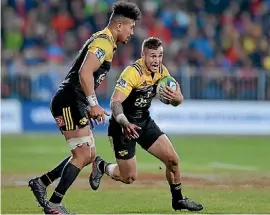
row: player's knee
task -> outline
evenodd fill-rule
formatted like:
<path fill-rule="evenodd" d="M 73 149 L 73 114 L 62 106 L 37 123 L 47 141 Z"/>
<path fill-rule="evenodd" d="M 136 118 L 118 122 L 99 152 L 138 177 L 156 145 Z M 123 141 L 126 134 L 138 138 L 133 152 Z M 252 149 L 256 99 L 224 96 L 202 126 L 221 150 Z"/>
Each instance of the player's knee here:
<path fill-rule="evenodd" d="M 91 151 L 91 150 L 87 144 L 82 144 L 81 146 L 77 146 L 74 150 L 72 150 L 74 160 L 75 160 L 78 165 L 82 168 L 86 166 L 94 161 L 95 156 L 92 156 Z"/>
<path fill-rule="evenodd" d="M 87 164 L 85 165 L 88 165 L 94 162 L 95 158 L 96 157 L 91 155 L 89 159 L 88 160 Z"/>
<path fill-rule="evenodd" d="M 179 168 L 179 158 L 176 154 L 174 155 L 173 155 L 168 158 L 167 167 L 173 172 L 177 169 Z"/>
<path fill-rule="evenodd" d="M 136 179 L 136 174 L 127 174 L 129 175 L 122 176 L 122 182 L 126 184 L 130 184 L 134 182 Z"/>
<path fill-rule="evenodd" d="M 84 160 L 84 166 L 86 166 L 92 163 L 93 163 L 93 162 L 95 158 L 96 157 L 92 157 L 91 155 L 89 155 L 85 157 Z"/>
<path fill-rule="evenodd" d="M 73 159 L 79 168 L 82 168 L 92 163 L 94 159 L 90 156 L 92 155 L 87 154 L 89 155 L 82 155 L 78 157 L 74 157 Z"/>

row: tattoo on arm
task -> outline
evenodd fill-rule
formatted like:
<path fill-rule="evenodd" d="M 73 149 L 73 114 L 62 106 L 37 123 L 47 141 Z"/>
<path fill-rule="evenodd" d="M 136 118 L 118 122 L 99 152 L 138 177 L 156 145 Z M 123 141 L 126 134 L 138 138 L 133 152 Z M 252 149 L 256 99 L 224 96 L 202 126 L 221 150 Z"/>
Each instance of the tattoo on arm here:
<path fill-rule="evenodd" d="M 113 115 L 117 122 L 122 126 L 123 126 L 129 123 L 128 119 L 126 117 L 123 112 L 123 107 L 121 103 L 122 102 L 116 101 L 112 101 L 111 103 L 111 107 Z"/>
<path fill-rule="evenodd" d="M 111 106 L 112 112 L 114 117 L 115 117 L 120 114 L 123 113 L 123 108 L 121 102 L 117 101 L 112 101 Z"/>

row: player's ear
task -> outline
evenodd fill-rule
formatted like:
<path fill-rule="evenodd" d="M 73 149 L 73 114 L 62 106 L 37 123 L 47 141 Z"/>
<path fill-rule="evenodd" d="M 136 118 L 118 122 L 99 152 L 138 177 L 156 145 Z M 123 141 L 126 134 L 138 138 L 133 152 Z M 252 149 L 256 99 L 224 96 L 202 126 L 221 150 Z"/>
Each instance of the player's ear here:
<path fill-rule="evenodd" d="M 144 51 L 142 49 L 141 53 L 141 57 L 142 59 L 145 55 Z"/>
<path fill-rule="evenodd" d="M 117 22 L 117 30 L 119 33 L 122 29 L 122 22 Z"/>

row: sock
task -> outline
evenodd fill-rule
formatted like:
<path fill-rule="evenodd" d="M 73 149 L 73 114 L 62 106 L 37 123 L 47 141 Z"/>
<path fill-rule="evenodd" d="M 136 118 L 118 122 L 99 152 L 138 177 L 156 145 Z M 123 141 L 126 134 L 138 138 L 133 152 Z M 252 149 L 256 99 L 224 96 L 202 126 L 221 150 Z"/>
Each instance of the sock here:
<path fill-rule="evenodd" d="M 114 170 L 118 165 L 116 164 L 112 164 L 108 165 L 108 169 L 107 167 L 108 171 L 108 175 L 112 178 L 114 179 L 114 174 L 113 176 Z"/>
<path fill-rule="evenodd" d="M 181 189 L 181 183 L 175 184 L 171 184 L 169 183 L 172 196 L 172 198 L 178 200 L 182 200 L 183 198 L 182 192 Z"/>
<path fill-rule="evenodd" d="M 60 177 L 65 166 L 68 162 L 70 160 L 71 156 L 69 156 L 66 158 L 52 170 L 49 172 L 48 172 L 40 177 L 40 180 L 45 187 L 49 186 L 51 183 Z"/>
<path fill-rule="evenodd" d="M 103 173 L 107 172 L 106 171 L 107 166 L 111 164 L 111 163 L 106 162 L 106 161 L 103 160 L 99 162 L 98 165 L 99 170 Z"/>
<path fill-rule="evenodd" d="M 49 201 L 56 204 L 62 203 L 61 202 L 65 194 L 69 187 L 70 187 L 77 177 L 80 171 L 81 170 L 71 163 L 68 163 L 64 168 L 60 181 L 51 197 Z"/>

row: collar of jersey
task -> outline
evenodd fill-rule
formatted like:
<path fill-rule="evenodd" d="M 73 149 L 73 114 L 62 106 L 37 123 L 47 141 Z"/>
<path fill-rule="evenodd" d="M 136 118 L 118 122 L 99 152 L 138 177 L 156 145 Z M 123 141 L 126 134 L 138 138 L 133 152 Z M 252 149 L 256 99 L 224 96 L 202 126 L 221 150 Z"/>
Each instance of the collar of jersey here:
<path fill-rule="evenodd" d="M 105 30 L 105 31 L 111 39 L 112 43 L 113 41 L 114 48 L 117 48 L 116 41 L 115 41 L 113 36 L 111 32 L 107 26 L 104 30 Z"/>
<path fill-rule="evenodd" d="M 140 58 L 140 60 L 139 58 L 137 62 L 142 66 L 142 70 L 143 74 L 147 75 L 148 76 L 152 75 L 151 74 L 151 71 L 147 69 L 144 63 L 142 58 Z"/>

